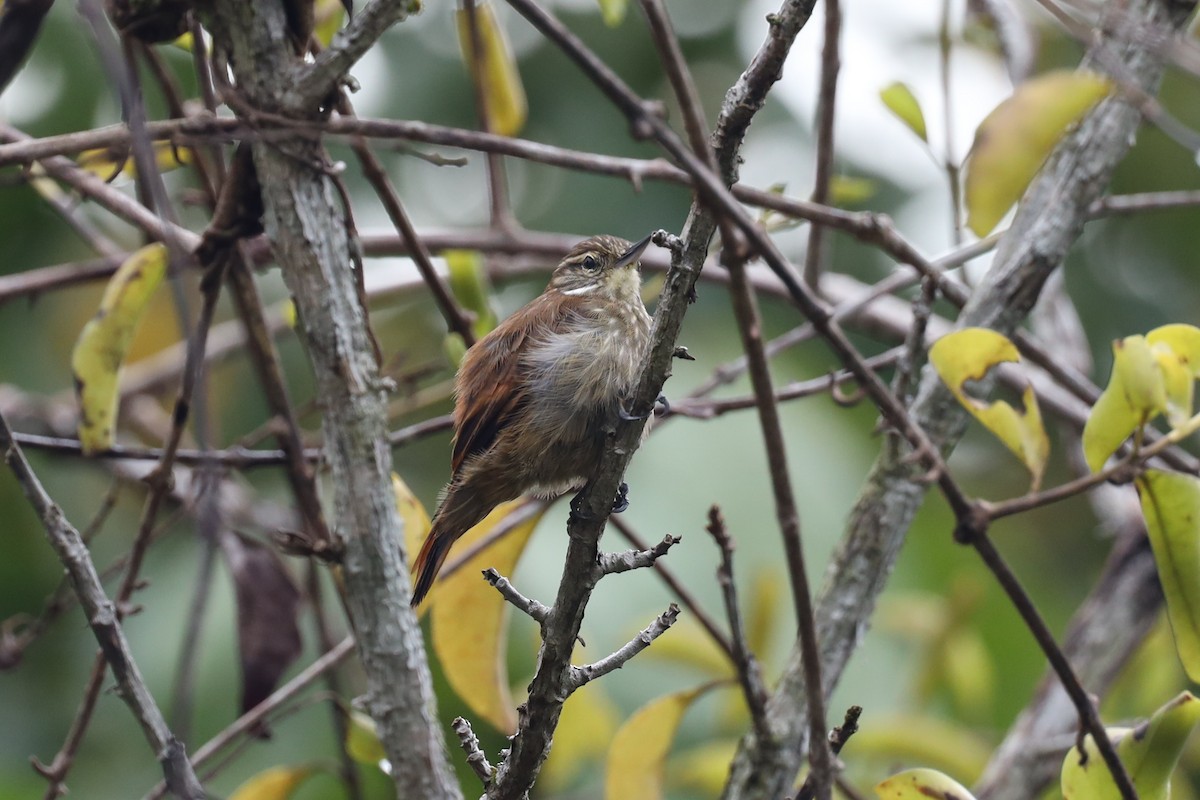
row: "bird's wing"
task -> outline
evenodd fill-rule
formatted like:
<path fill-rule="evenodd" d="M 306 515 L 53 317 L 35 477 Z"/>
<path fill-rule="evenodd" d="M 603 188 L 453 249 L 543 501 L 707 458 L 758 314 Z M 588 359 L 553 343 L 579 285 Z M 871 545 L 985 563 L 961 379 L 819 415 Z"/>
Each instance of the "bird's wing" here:
<path fill-rule="evenodd" d="M 490 448 L 499 434 L 528 401 L 528 381 L 520 373 L 524 352 L 548 332 L 555 332 L 570 323 L 577 299 L 543 294 L 520 312 L 504 321 L 466 352 L 456 381 L 455 431 L 452 456 L 452 470 L 456 474 L 467 459 Z M 536 327 L 528 325 L 531 313 L 539 322 Z"/>

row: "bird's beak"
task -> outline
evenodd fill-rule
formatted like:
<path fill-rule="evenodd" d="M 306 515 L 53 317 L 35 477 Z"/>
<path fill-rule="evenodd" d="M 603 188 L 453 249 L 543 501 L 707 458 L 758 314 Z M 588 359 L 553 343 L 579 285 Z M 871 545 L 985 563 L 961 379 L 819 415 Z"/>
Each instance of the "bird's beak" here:
<path fill-rule="evenodd" d="M 622 268 L 636 264 L 638 260 L 651 241 L 651 235 L 649 235 L 631 246 L 628 250 L 619 257 L 614 264 L 614 268 Z"/>

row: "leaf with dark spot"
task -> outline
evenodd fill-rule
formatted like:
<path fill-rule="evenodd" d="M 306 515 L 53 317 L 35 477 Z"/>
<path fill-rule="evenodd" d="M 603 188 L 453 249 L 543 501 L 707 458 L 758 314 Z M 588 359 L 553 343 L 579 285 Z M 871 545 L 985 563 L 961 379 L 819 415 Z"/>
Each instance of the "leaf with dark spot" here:
<path fill-rule="evenodd" d="M 297 619 L 301 597 L 282 562 L 272 549 L 234 532 L 228 532 L 221 536 L 221 547 L 235 585 L 239 650 L 243 677 L 241 707 L 242 714 L 257 705 L 271 694 L 284 672 L 300 654 L 301 642 Z M 264 727 L 258 732 L 265 737 L 267 733 Z"/>

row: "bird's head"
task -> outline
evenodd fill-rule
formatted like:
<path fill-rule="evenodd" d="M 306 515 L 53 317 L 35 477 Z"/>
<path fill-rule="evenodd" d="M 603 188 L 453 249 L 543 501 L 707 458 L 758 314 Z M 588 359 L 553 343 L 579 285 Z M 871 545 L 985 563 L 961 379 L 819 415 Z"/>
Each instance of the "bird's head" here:
<path fill-rule="evenodd" d="M 565 256 L 553 273 L 549 286 L 565 295 L 630 300 L 640 297 L 640 257 L 650 242 L 649 236 L 635 243 L 610 235 L 598 235 L 581 241 Z"/>

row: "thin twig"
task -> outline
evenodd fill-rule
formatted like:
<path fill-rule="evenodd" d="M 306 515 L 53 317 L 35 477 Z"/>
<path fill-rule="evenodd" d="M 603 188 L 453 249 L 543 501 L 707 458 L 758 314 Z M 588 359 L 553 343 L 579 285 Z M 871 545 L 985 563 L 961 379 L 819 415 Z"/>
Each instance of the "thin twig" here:
<path fill-rule="evenodd" d="M 488 760 L 486 754 L 483 749 L 469 722 L 464 717 L 455 717 L 450 726 L 458 738 L 461 746 L 466 755 L 466 761 L 473 771 L 481 781 L 485 788 L 489 786 L 494 774 L 494 768 Z"/>
<path fill-rule="evenodd" d="M 0 444 L 6 460 L 42 523 L 52 546 L 70 575 L 90 625 L 121 689 L 120 694 L 135 716 L 163 769 L 167 785 L 180 797 L 203 799 L 205 795 L 189 761 L 183 744 L 173 735 L 146 684 L 134 659 L 120 622 L 117 607 L 105 594 L 87 549 L 78 532 L 67 520 L 62 511 L 46 492 L 17 443 L 12 440 L 10 428 L 4 415 L 0 413 Z"/>
<path fill-rule="evenodd" d="M 716 542 L 722 558 L 716 574 L 721 589 L 727 615 L 730 625 L 734 665 L 756 734 L 763 741 L 769 741 L 773 736 L 766 714 L 767 693 L 763 680 L 760 666 L 746 640 L 744 623 L 738 599 L 732 564 L 734 544 L 728 533 L 724 520 L 717 505 L 710 507 L 707 530 Z"/>
<path fill-rule="evenodd" d="M 954 137 L 955 116 L 953 110 L 953 97 L 950 64 L 953 44 L 950 27 L 952 5 L 951 0 L 943 0 L 938 31 L 939 69 L 939 79 L 942 98 L 943 142 L 942 162 L 947 182 L 951 207 L 952 233 L 954 245 L 962 244 L 963 232 L 960 172 Z"/>
<path fill-rule="evenodd" d="M 328 671 L 339 664 L 354 651 L 354 638 L 348 635 L 334 648 L 324 653 L 311 664 L 257 705 L 245 713 L 196 750 L 191 761 L 196 768 L 202 767 L 224 749 L 258 727 L 270 714 L 289 701 Z M 163 796 L 168 788 L 161 782 L 147 793 L 146 800 L 155 800 Z"/>
<path fill-rule="evenodd" d="M 681 537 L 673 536 L 668 534 L 661 542 L 650 548 L 630 550 L 618 553 L 602 553 L 597 563 L 604 574 L 614 574 L 654 566 L 658 560 L 667 554 L 671 547 L 681 541 Z"/>
<path fill-rule="evenodd" d="M 799 515 L 791 483 L 782 427 L 761 334 L 762 325 L 755 297 L 747 279 L 745 263 L 735 258 L 725 263 L 731 277 L 731 298 L 749 368 L 751 382 L 757 402 L 758 416 L 766 453 L 776 516 L 783 541 L 805 674 L 805 686 L 809 717 L 809 760 L 819 800 L 828 800 L 831 795 L 833 764 L 825 739 L 826 726 L 824 686 L 821 676 L 819 646 L 814 622 L 812 597 L 804 557 Z"/>
<path fill-rule="evenodd" d="M 527 597 L 520 593 L 510 581 L 493 568 L 490 567 L 482 571 L 484 579 L 500 593 L 502 597 L 539 624 L 544 625 L 551 609 L 538 601 Z"/>
<path fill-rule="evenodd" d="M 658 560 L 652 565 L 655 571 L 690 615 L 695 618 L 721 650 L 734 662 L 733 646 L 729 638 L 719 627 L 716 622 L 705 610 L 664 561 Z M 626 520 L 619 516 L 610 517 L 610 522 L 623 537 L 639 550 L 646 550 L 649 546 L 645 540 L 635 532 Z"/>
<path fill-rule="evenodd" d="M 834 169 L 834 128 L 837 84 L 841 63 L 840 50 L 841 17 L 840 0 L 823 0 L 824 24 L 820 76 L 816 113 L 816 164 L 813 190 L 810 198 L 813 203 L 826 204 L 829 198 Z M 814 222 L 810 227 L 803 271 L 804 282 L 819 294 L 819 284 L 825 252 L 823 226 Z"/>
<path fill-rule="evenodd" d="M 1130 777 L 1108 737 L 1096 708 L 1033 602 L 1016 577 L 992 543 L 985 530 L 971 531 L 966 542 L 973 546 L 1002 587 L 1037 642 L 1076 708 L 1083 730 L 1091 734 L 1121 796 L 1127 800 L 1136 800 L 1138 795 Z"/>
<path fill-rule="evenodd" d="M 839 755 L 848 741 L 858 730 L 858 721 L 862 713 L 862 708 L 856 705 L 847 708 L 842 725 L 834 727 L 830 732 L 828 739 L 831 751 L 835 757 Z M 793 800 L 813 800 L 815 793 L 813 775 L 811 772 Z M 839 789 L 845 791 L 839 776 L 835 782 Z"/>
<path fill-rule="evenodd" d="M 465 14 L 467 30 L 468 58 L 477 115 L 481 131 L 488 134 L 494 134 L 495 109 L 491 107 L 491 100 L 486 89 L 488 72 L 498 70 L 500 65 L 485 63 L 486 50 L 478 18 L 478 10 L 474 0 L 464 0 L 461 13 Z M 503 159 L 500 154 L 488 152 L 486 156 L 491 228 L 506 230 L 516 227 L 508 192 L 507 177 Z"/>
<path fill-rule="evenodd" d="M 406 242 L 410 255 L 420 275 L 427 285 L 450 330 L 459 334 L 468 347 L 474 344 L 476 338 L 470 321 L 439 276 L 432 262 L 432 256 L 418 234 L 384 168 L 363 137 L 350 137 L 351 147 L 360 163 L 364 174 L 382 203 L 394 226 Z M 339 98 L 339 113 L 347 117 L 353 117 L 354 111 L 344 91 Z"/>
<path fill-rule="evenodd" d="M 566 683 L 568 694 L 589 682 L 621 668 L 634 657 L 646 649 L 657 638 L 673 625 L 681 611 L 675 603 L 671 603 L 666 610 L 629 642 L 610 655 L 591 664 L 577 667 L 570 667 L 570 675 Z"/>

